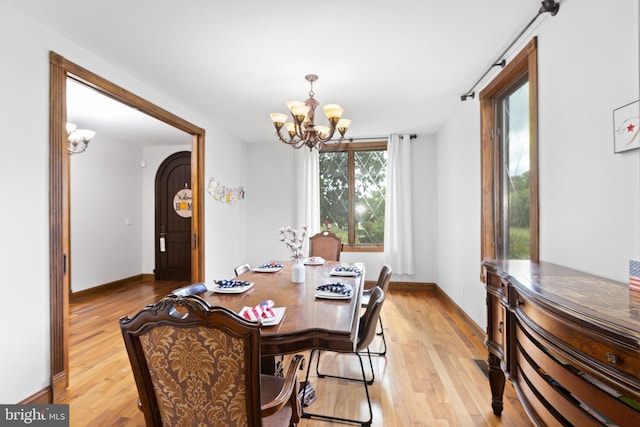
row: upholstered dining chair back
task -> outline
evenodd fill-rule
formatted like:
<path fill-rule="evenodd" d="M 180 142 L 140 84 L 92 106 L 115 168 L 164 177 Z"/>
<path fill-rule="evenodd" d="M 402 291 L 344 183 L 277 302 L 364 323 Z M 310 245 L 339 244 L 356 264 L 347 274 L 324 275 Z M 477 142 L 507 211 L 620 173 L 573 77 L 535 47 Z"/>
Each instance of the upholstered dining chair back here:
<path fill-rule="evenodd" d="M 295 400 L 288 397 L 275 405 L 267 413 L 262 408 L 260 361 L 260 329 L 257 324 L 246 321 L 225 307 L 212 307 L 199 297 L 170 295 L 153 305 L 147 306 L 132 318 L 126 317 L 120 318 L 120 327 L 131 364 L 139 394 L 140 406 L 148 426 L 210 425 L 214 420 L 221 425 L 238 426 L 260 426 L 270 418 L 272 422 L 263 425 L 291 425 Z M 275 397 L 280 389 L 270 391 Z M 271 417 L 262 419 L 276 411 L 280 411 Z M 282 377 L 280 386 L 286 382 Z"/>
<path fill-rule="evenodd" d="M 330 261 L 339 261 L 342 247 L 341 239 L 336 235 L 328 231 L 323 231 L 310 237 L 309 242 L 309 257 L 317 256 Z"/>

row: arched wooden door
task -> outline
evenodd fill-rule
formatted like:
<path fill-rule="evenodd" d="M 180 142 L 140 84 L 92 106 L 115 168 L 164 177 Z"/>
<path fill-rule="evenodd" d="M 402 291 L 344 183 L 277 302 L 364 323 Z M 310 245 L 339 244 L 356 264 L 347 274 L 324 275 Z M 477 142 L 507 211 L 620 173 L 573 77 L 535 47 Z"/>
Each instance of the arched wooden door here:
<path fill-rule="evenodd" d="M 191 177 L 191 152 L 183 151 L 171 155 L 161 164 L 156 175 L 155 188 L 155 269 L 155 280 L 191 280 L 191 228 L 192 206 Z"/>

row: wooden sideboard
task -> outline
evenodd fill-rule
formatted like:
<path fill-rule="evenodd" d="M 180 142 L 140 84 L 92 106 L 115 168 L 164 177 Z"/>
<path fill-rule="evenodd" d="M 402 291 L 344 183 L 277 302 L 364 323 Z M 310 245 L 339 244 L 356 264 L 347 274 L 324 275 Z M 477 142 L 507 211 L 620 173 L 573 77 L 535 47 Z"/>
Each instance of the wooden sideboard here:
<path fill-rule="evenodd" d="M 616 426 L 640 426 L 640 293 L 629 290 L 628 285 L 544 262 L 487 260 L 481 265 L 487 293 L 487 339 L 489 374 L 493 413 L 499 416 L 503 407 L 502 398 L 506 377 L 512 382 L 524 407 L 535 425 Z"/>

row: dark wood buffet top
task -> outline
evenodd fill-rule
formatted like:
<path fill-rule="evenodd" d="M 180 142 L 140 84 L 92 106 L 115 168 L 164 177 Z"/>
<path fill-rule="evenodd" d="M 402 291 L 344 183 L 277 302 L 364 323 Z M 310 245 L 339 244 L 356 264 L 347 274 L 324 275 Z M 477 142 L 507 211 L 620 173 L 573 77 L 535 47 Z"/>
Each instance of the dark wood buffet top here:
<path fill-rule="evenodd" d="M 485 266 L 493 266 L 496 270 L 508 275 L 513 281 L 517 281 L 520 290 L 537 296 L 546 300 L 551 304 L 562 306 L 565 309 L 570 310 L 597 323 L 607 322 L 610 326 L 614 325 L 619 326 L 629 332 L 635 331 L 640 340 L 640 292 L 629 290 L 628 284 L 614 281 L 546 262 L 533 263 L 529 261 L 513 260 L 502 261 L 490 260 L 484 262 Z"/>

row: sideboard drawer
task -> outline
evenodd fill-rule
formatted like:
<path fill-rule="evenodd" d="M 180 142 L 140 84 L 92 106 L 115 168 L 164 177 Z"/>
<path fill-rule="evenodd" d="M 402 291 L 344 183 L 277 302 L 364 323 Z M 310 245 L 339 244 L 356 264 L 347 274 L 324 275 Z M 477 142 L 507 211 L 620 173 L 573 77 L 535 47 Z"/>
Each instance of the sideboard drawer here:
<path fill-rule="evenodd" d="M 564 393 L 562 389 L 552 384 L 542 375 L 544 374 L 531 360 L 526 357 L 521 348 L 518 348 L 517 354 L 518 366 L 518 376 L 516 382 L 520 388 L 529 387 L 529 383 L 541 396 L 534 400 L 539 401 L 546 407 L 560 412 L 563 418 L 567 420 L 571 425 L 578 426 L 588 426 L 597 427 L 601 425 L 592 417 L 582 410 L 572 401 L 570 396 Z"/>
<path fill-rule="evenodd" d="M 560 403 L 548 397 L 552 395 L 548 391 L 541 394 L 556 408 L 563 408 L 561 413 L 575 425 L 588 425 L 586 421 L 576 411 L 584 413 L 589 408 L 593 409 L 616 425 L 623 427 L 636 425 L 640 413 L 624 403 L 614 395 L 609 394 L 595 386 L 573 367 L 562 361 L 562 355 L 555 350 L 553 345 L 522 325 L 518 325 L 517 329 L 518 353 L 518 374 L 519 378 L 524 372 L 528 378 L 532 377 L 534 371 L 539 377 L 543 373 L 547 375 L 542 381 L 555 383 L 555 387 L 550 384 L 546 384 L 547 391 L 552 390 L 563 397 Z M 542 391 L 538 383 L 537 389 Z M 584 409 L 577 409 L 580 405 Z"/>
<path fill-rule="evenodd" d="M 592 364 L 593 360 L 599 362 L 606 372 L 618 373 L 622 376 L 630 376 L 630 382 L 635 383 L 640 375 L 640 350 L 624 344 L 625 339 L 616 335 L 614 331 L 603 331 L 600 335 L 592 324 L 588 330 L 577 322 L 569 322 L 556 313 L 551 313 L 519 293 L 517 300 L 517 311 L 529 318 L 531 322 L 541 330 L 546 331 L 546 335 L 551 336 L 576 350 L 576 356 L 591 359 L 588 364 Z"/>

